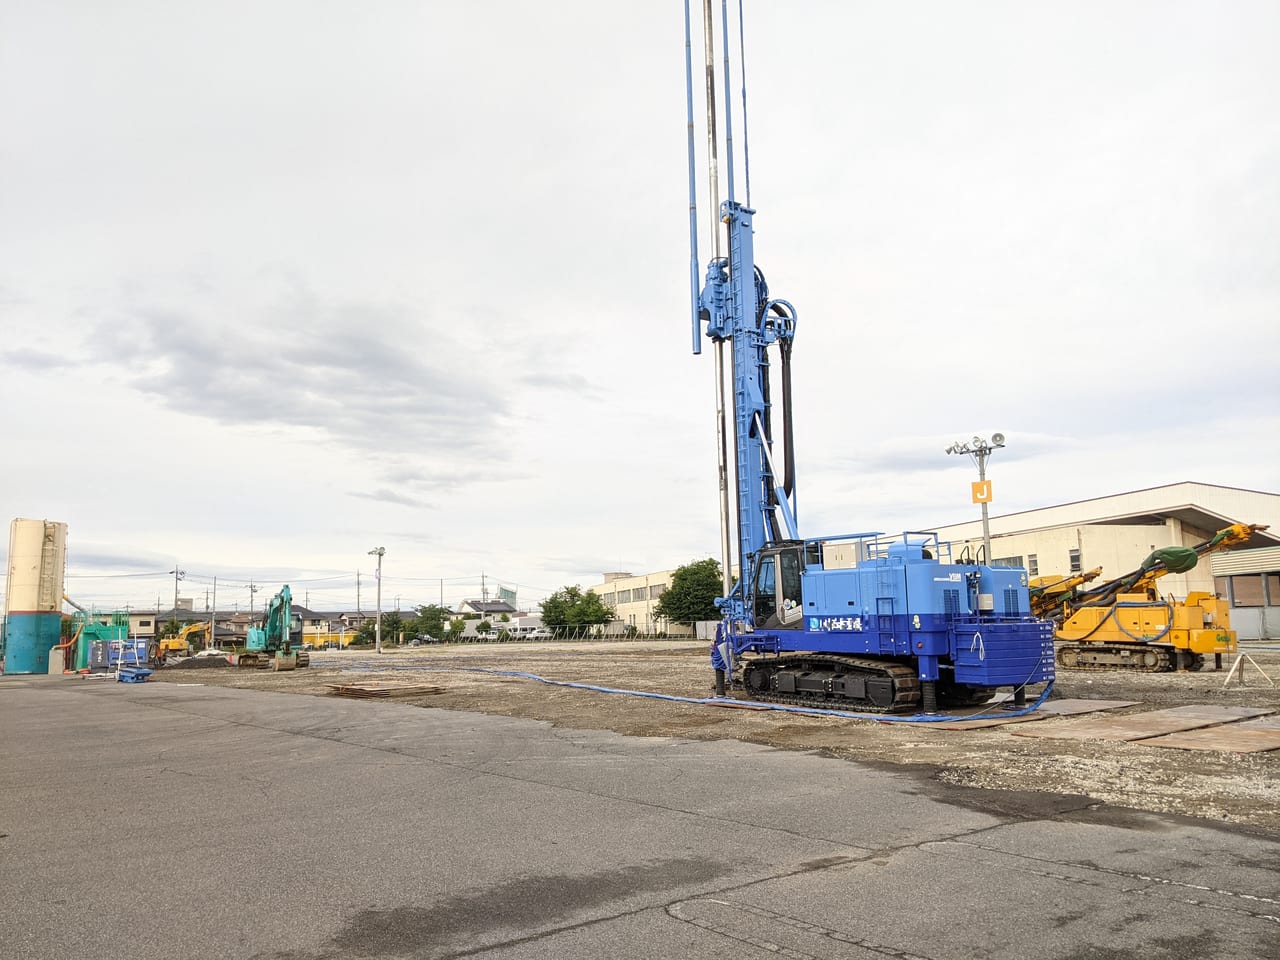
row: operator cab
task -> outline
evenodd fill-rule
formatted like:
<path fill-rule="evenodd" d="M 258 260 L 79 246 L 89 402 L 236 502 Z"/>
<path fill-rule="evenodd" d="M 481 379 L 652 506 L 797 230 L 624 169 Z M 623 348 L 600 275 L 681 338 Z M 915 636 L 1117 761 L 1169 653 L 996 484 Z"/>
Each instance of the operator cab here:
<path fill-rule="evenodd" d="M 753 609 L 755 628 L 759 630 L 779 629 L 796 630 L 803 628 L 802 573 L 804 569 L 803 553 L 804 545 L 802 541 L 784 541 L 761 551 L 756 567 L 753 594 Z"/>

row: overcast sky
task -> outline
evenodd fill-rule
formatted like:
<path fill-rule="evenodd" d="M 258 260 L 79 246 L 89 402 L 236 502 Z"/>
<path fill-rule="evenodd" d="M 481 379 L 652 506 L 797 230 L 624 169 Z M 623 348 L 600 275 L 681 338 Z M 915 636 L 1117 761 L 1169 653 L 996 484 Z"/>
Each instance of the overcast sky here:
<path fill-rule="evenodd" d="M 565 584 L 597 584 L 605 570 L 658 571 L 719 552 L 712 358 L 690 356 L 683 11 L 680 2 L 225 0 L 0 0 L 0 397 L 5 407 L 0 501 L 10 515 L 68 522 L 68 592 L 85 603 L 169 606 L 176 563 L 199 609 L 216 574 L 219 608 L 248 607 L 250 579 L 272 593 L 285 581 L 315 609 L 354 607 L 356 569 L 365 572 L 362 606 L 372 606 L 371 547 L 386 546 L 383 608 L 479 595 L 481 573 L 532 603 Z M 997 514 L 1185 480 L 1280 491 L 1276 371 L 1280 311 L 1280 4 L 1265 2 L 748 2 L 746 56 L 757 257 L 773 289 L 800 312 L 794 361 L 801 533 L 927 528 L 972 518 L 970 461 L 942 453 L 953 439 L 1002 430 L 1009 442 L 989 463 Z"/>

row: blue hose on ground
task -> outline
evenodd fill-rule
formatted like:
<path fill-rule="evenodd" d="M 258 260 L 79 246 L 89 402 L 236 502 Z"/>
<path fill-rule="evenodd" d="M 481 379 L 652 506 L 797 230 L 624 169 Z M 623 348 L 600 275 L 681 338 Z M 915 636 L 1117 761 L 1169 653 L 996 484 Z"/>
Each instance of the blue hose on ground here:
<path fill-rule="evenodd" d="M 1050 682 L 1035 703 L 1013 711 L 1001 709 L 998 713 L 981 713 L 976 715 L 918 714 L 909 717 L 874 713 L 863 713 L 713 697 L 699 698 L 609 687 L 596 684 L 549 679 L 529 672 L 473 667 L 415 666 L 405 665 L 379 665 L 369 664 L 354 672 L 410 671 L 467 672 L 532 680 L 543 684 L 607 694 L 613 694 L 697 705 L 730 705 L 803 715 L 826 716 L 848 719 L 871 720 L 890 723 L 931 723 L 989 719 L 1008 719 L 1028 715 L 1038 709 L 1049 696 L 1054 685 Z"/>

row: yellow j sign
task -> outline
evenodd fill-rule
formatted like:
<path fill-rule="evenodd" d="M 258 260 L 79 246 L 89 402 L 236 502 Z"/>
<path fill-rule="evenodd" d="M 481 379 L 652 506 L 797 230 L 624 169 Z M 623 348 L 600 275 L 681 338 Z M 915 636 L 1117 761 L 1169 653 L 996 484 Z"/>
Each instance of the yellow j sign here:
<path fill-rule="evenodd" d="M 992 501 L 992 486 L 989 480 L 972 482 L 972 502 L 976 504 L 988 503 Z"/>

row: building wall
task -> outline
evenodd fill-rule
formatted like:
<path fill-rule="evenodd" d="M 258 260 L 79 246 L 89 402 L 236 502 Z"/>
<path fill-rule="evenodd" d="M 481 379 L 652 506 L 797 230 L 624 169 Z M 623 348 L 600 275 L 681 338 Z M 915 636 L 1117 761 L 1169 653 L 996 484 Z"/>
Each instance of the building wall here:
<path fill-rule="evenodd" d="M 1181 507 L 1198 507 L 1226 519 L 1242 522 L 1268 524 L 1280 531 L 1280 494 L 1268 493 L 1199 483 L 1185 482 L 1015 513 L 990 516 L 989 524 L 993 535 L 1087 523 L 1099 523 L 1147 514 L 1169 514 Z M 952 539 L 964 536 L 981 538 L 981 522 L 974 507 L 975 519 L 945 527 Z"/>
<path fill-rule="evenodd" d="M 1127 573 L 1137 568 L 1153 550 L 1173 545 L 1194 546 L 1213 534 L 1188 527 L 1175 519 L 1160 525 L 1077 525 L 992 536 L 992 554 L 995 565 L 1024 567 L 1030 577 L 1072 573 L 1103 567 L 1099 582 Z M 1212 573 L 1203 559 L 1196 569 L 1185 574 L 1171 574 L 1161 579 L 1160 587 L 1163 592 L 1181 597 L 1189 590 L 1212 590 Z M 973 561 L 981 557 L 983 545 L 981 535 L 948 540 L 948 527 L 938 531 L 940 542 L 950 545 L 951 559 Z M 857 544 L 850 542 L 829 545 L 824 550 L 824 562 L 828 568 L 852 567 Z M 945 545 L 942 560 L 947 558 Z"/>
<path fill-rule="evenodd" d="M 1185 482 L 990 518 L 993 561 L 1021 557 L 1029 568 L 1029 558 L 1034 555 L 1038 572 L 1028 571 L 1031 576 L 1071 572 L 1070 549 L 1079 549 L 1082 570 L 1103 566 L 1102 579 L 1110 579 L 1136 569 L 1153 549 L 1168 546 L 1195 547 L 1232 522 L 1263 523 L 1280 530 L 1280 495 L 1200 483 Z M 1165 594 L 1183 598 L 1189 591 L 1215 592 L 1211 558 L 1205 558 L 1187 574 L 1171 574 L 1161 578 L 1157 587 Z M 981 521 L 977 519 L 937 529 L 940 539 L 953 543 L 953 556 L 959 557 L 967 546 L 974 557 L 979 556 L 982 540 Z M 1209 527 L 1196 527 L 1172 515 L 1193 512 L 1213 521 Z"/>
<path fill-rule="evenodd" d="M 1280 546 L 1260 549 L 1232 552 L 1216 555 L 1210 558 L 1212 570 L 1215 575 L 1215 591 L 1229 600 L 1231 625 L 1241 640 L 1280 640 Z"/>
<path fill-rule="evenodd" d="M 1171 519 L 1162 525 L 1081 525 L 992 537 L 993 561 L 998 565 L 1027 567 L 1029 576 L 1060 575 L 1102 567 L 1099 583 L 1137 569 L 1154 550 L 1171 546 L 1192 547 L 1210 538 L 1215 531 L 1201 531 Z M 1203 558 L 1196 568 L 1183 574 L 1169 574 L 1159 580 L 1159 588 L 1162 593 L 1184 598 L 1192 590 L 1213 591 L 1213 576 L 1208 563 Z M 958 556 L 967 549 L 975 557 L 981 555 L 981 537 L 953 542 L 953 555 Z"/>
<path fill-rule="evenodd" d="M 1233 522 L 1271 524 L 1273 533 L 1280 530 L 1280 495 L 1198 483 L 1185 482 L 990 518 L 993 561 L 1028 568 L 1029 577 L 1068 573 L 1102 567 L 1099 583 L 1136 570 L 1153 550 L 1171 546 L 1193 547 L 1211 538 L 1217 531 Z M 617 610 L 618 619 L 612 627 L 616 632 L 631 624 L 641 631 L 693 634 L 692 629 L 658 623 L 651 612 L 658 595 L 670 585 L 672 569 L 640 576 L 619 573 L 604 575 L 604 583 L 590 588 Z M 1210 562 L 1259 551 L 1238 551 L 1204 558 L 1191 572 L 1162 576 L 1157 585 L 1162 594 L 1181 599 L 1193 591 L 1215 592 L 1214 570 Z M 936 529 L 940 541 L 951 544 L 951 557 L 959 560 L 966 551 L 973 560 L 981 555 L 982 531 L 980 518 Z M 825 547 L 824 560 L 828 568 L 853 566 L 855 544 L 841 543 Z M 1280 604 L 1280 583 L 1276 582 L 1272 603 Z M 643 600 L 636 600 L 635 591 L 642 586 L 648 592 Z M 1202 527 L 1180 520 L 1179 516 L 1195 517 Z M 1275 631 L 1280 634 L 1280 609 L 1275 610 Z M 1241 608 L 1242 622 L 1249 622 L 1248 608 Z"/>
<path fill-rule="evenodd" d="M 605 631 L 610 634 L 622 633 L 631 627 L 644 634 L 666 633 L 673 636 L 693 635 L 693 629 L 690 625 L 672 624 L 655 616 L 654 608 L 661 595 L 669 589 L 674 570 L 665 570 L 642 575 L 611 573 L 605 575 L 605 583 L 587 588 L 615 610 L 615 619 Z"/>
<path fill-rule="evenodd" d="M 155 637 L 157 632 L 156 613 L 152 612 L 129 612 L 130 627 L 130 636 L 148 638 Z"/>

